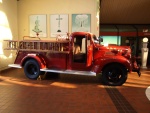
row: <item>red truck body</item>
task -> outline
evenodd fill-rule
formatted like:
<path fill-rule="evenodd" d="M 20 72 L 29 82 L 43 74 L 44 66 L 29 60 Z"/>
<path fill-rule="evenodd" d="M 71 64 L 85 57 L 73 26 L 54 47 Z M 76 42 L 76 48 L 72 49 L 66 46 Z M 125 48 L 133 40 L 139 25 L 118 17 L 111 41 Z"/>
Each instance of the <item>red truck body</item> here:
<path fill-rule="evenodd" d="M 8 66 L 13 67 L 20 68 L 24 67 L 25 74 L 28 78 L 33 79 L 37 79 L 41 73 L 42 72 L 68 73 L 71 74 L 86 75 L 95 76 L 100 73 L 102 73 L 102 80 L 104 84 L 111 85 L 121 85 L 125 82 L 127 78 L 128 72 L 137 71 L 140 76 L 140 69 L 136 64 L 136 60 L 133 61 L 131 57 L 131 50 L 129 46 L 120 46 L 114 45 L 104 46 L 97 43 L 99 41 L 94 34 L 85 32 L 74 32 L 65 40 L 50 41 L 46 40 L 23 40 L 18 42 L 18 41 L 7 40 L 8 45 L 7 50 L 17 50 L 17 56 L 15 61 L 14 64 L 11 64 Z M 76 43 L 81 48 L 81 52 L 77 54 L 74 53 L 74 49 Z"/>

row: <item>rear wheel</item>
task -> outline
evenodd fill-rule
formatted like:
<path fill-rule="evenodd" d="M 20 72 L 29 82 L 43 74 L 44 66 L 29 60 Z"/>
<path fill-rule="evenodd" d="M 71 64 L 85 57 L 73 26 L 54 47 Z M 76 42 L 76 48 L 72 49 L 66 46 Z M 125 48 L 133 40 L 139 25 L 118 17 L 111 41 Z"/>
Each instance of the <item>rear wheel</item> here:
<path fill-rule="evenodd" d="M 25 63 L 24 68 L 24 72 L 27 77 L 31 79 L 37 79 L 39 77 L 40 73 L 40 67 L 37 61 L 36 61 L 32 59 L 30 60 L 29 60 Z"/>
<path fill-rule="evenodd" d="M 124 66 L 117 64 L 113 65 L 110 65 L 105 68 L 102 73 L 102 80 L 104 84 L 114 86 L 118 86 L 123 84 L 123 82 L 124 84 L 127 78 L 127 70 Z"/>

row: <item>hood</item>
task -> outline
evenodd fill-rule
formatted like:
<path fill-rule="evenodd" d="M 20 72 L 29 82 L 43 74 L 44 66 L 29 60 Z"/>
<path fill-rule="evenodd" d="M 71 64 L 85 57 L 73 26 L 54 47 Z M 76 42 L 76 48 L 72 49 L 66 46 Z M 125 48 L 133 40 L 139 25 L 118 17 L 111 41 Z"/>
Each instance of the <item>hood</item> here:
<path fill-rule="evenodd" d="M 96 45 L 96 49 L 97 47 L 100 51 L 104 51 L 102 53 L 105 55 L 121 55 L 129 59 L 130 57 L 131 59 L 131 51 L 130 46 L 120 46 L 111 44 L 111 45 L 106 46 L 100 45 Z"/>

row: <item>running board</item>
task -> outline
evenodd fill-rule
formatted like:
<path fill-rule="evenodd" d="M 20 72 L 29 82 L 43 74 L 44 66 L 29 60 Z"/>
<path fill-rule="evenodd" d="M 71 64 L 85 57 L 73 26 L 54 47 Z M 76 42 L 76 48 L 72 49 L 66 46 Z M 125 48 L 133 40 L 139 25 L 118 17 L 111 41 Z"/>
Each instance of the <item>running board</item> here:
<path fill-rule="evenodd" d="M 60 73 L 69 74 L 82 75 L 92 76 L 96 76 L 96 73 L 95 72 L 87 71 L 83 71 L 69 70 L 55 70 L 49 69 L 45 68 L 47 69 L 40 69 L 40 71 L 51 72 Z M 15 68 L 21 68 L 23 67 L 18 64 L 10 64 L 7 66 Z"/>
<path fill-rule="evenodd" d="M 10 64 L 7 66 L 15 68 L 21 68 L 23 67 L 18 64 Z"/>
<path fill-rule="evenodd" d="M 82 75 L 92 76 L 96 76 L 96 73 L 95 72 L 87 71 L 83 71 L 69 70 L 58 70 L 44 69 L 40 69 L 40 71 L 51 72 L 60 73 L 69 74 Z"/>

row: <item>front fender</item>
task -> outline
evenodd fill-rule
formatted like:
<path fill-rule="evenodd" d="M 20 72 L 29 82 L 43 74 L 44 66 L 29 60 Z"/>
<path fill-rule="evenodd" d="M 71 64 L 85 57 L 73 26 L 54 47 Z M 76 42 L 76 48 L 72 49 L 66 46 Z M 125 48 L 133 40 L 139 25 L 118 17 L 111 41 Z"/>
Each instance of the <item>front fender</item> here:
<path fill-rule="evenodd" d="M 113 63 L 117 63 L 123 65 L 127 68 L 130 73 L 132 70 L 131 62 L 127 59 L 125 57 L 119 56 L 115 56 L 113 57 L 103 57 L 99 58 L 94 61 L 94 65 L 92 69 L 93 72 L 100 73 L 103 69 L 104 67 L 108 65 Z"/>
<path fill-rule="evenodd" d="M 21 66 L 24 66 L 25 62 L 30 59 L 33 59 L 37 61 L 40 67 L 40 69 L 45 68 L 46 68 L 46 64 L 44 58 L 43 60 L 42 56 L 35 54 L 27 54 L 21 61 Z"/>

